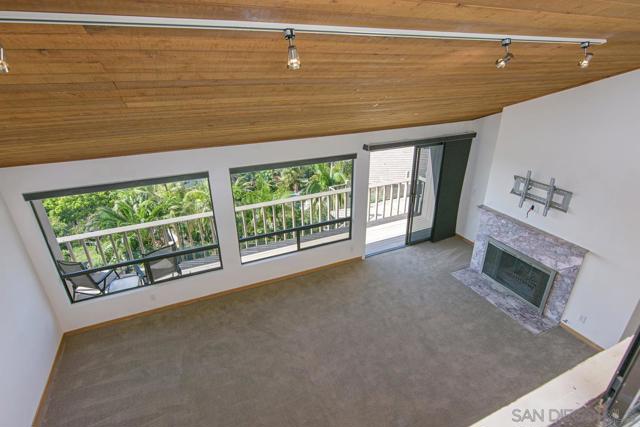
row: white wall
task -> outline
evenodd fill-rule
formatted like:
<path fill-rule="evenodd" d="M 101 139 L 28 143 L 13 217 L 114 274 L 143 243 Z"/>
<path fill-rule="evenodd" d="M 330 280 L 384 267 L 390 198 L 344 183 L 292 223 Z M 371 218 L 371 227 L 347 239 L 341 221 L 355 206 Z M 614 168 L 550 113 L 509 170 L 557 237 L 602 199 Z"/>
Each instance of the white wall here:
<path fill-rule="evenodd" d="M 62 329 L 66 331 L 186 300 L 309 269 L 347 259 L 363 256 L 365 247 L 366 192 L 369 169 L 369 155 L 361 149 L 364 143 L 403 141 L 475 130 L 475 122 L 456 123 L 376 132 L 258 144 L 172 152 L 135 156 L 0 169 L 0 195 L 4 197 L 41 282 L 60 320 Z M 163 284 L 99 298 L 71 305 L 63 289 L 32 212 L 21 196 L 25 193 L 188 173 L 205 171 L 209 172 L 224 269 Z M 352 240 L 244 265 L 240 264 L 233 206 L 228 170 L 233 167 L 337 155 L 357 153 L 354 180 L 354 219 Z"/>
<path fill-rule="evenodd" d="M 477 233 L 479 222 L 477 207 L 484 203 L 487 187 L 501 120 L 501 114 L 495 114 L 477 120 L 477 136 L 472 144 L 462 190 L 457 222 L 457 233 L 470 241 L 474 241 Z"/>
<path fill-rule="evenodd" d="M 54 359 L 61 336 L 57 321 L 33 269 L 24 247 L 18 236 L 4 201 L 0 197 L 0 235 L 2 239 L 0 246 L 0 336 L 2 340 L 2 351 L 0 351 L 0 364 L 2 368 L 0 384 L 0 426 L 30 426 L 32 421 Z"/>
<path fill-rule="evenodd" d="M 565 312 L 566 324 L 603 347 L 609 347 L 620 339 L 640 297 L 637 269 L 640 237 L 640 193 L 636 185 L 640 180 L 640 71 L 636 71 L 508 107 L 503 112 L 485 200 L 486 205 L 581 246 L 589 250 Z M 518 197 L 509 194 L 514 174 L 524 175 L 529 169 L 533 171 L 533 179 L 546 182 L 552 177 L 556 177 L 556 185 L 575 193 L 568 214 L 552 210 L 546 218 L 542 216 L 539 209 L 529 219 L 525 218 L 526 207 L 518 209 Z"/>

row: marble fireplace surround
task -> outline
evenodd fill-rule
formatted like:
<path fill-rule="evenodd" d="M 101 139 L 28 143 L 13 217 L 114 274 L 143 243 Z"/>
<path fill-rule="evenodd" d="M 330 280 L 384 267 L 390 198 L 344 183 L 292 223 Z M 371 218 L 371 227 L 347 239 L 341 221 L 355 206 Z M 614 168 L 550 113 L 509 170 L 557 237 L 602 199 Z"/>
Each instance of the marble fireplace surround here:
<path fill-rule="evenodd" d="M 559 324 L 587 250 L 579 246 L 538 229 L 481 204 L 480 208 L 480 223 L 474 246 L 470 267 L 453 273 L 456 278 L 516 320 L 533 333 L 540 333 Z M 504 288 L 481 274 L 489 237 L 494 239 L 534 259 L 557 272 L 555 279 L 551 287 L 542 315 L 534 308 L 516 297 Z"/>

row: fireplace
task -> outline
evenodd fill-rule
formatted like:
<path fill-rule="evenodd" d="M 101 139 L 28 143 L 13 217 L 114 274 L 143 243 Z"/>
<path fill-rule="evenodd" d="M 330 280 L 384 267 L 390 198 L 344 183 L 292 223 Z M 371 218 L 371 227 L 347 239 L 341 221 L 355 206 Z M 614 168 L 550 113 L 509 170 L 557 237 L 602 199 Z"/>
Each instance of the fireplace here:
<path fill-rule="evenodd" d="M 524 301 L 537 309 L 540 314 L 543 310 L 551 287 L 555 278 L 556 272 L 528 256 L 492 238 L 489 238 L 482 268 L 482 274 L 501 285 Z"/>
<path fill-rule="evenodd" d="M 557 326 L 563 319 L 563 314 L 580 268 L 587 250 L 573 243 L 566 241 L 505 214 L 484 206 L 480 206 L 480 222 L 469 267 L 452 273 L 458 280 L 518 322 L 532 333 L 537 334 Z"/>

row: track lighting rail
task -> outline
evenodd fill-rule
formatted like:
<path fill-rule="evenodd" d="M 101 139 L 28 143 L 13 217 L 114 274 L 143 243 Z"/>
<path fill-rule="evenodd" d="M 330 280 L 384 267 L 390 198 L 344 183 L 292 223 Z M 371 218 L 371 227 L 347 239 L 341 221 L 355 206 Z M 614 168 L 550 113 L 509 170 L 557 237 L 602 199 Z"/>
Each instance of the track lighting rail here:
<path fill-rule="evenodd" d="M 481 41 L 501 41 L 508 38 L 513 42 L 565 44 L 573 44 L 580 45 L 587 42 L 591 45 L 601 45 L 607 43 L 606 39 L 583 37 L 576 38 L 523 35 L 456 32 L 360 27 L 264 22 L 223 20 L 157 17 L 63 13 L 0 11 L 0 23 L 35 24 L 45 24 L 109 26 L 134 27 L 171 28 L 273 32 L 282 33 L 285 29 L 292 28 L 299 34 L 303 33 L 348 36 L 384 37 L 395 38 L 430 39 Z"/>

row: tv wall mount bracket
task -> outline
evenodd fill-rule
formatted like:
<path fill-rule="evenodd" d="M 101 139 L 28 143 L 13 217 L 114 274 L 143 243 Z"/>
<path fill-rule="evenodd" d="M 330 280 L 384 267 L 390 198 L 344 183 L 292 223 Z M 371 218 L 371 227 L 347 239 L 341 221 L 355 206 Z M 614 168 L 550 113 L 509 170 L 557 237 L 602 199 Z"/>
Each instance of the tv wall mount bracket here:
<path fill-rule="evenodd" d="M 521 208 L 526 200 L 530 200 L 543 205 L 543 216 L 547 216 L 550 209 L 556 209 L 566 213 L 568 209 L 573 193 L 569 191 L 561 189 L 555 186 L 555 178 L 551 178 L 549 184 L 542 183 L 531 179 L 532 172 L 529 170 L 525 177 L 514 175 L 514 184 L 511 193 L 520 197 L 519 204 Z M 536 195 L 533 191 L 538 190 Z"/>

